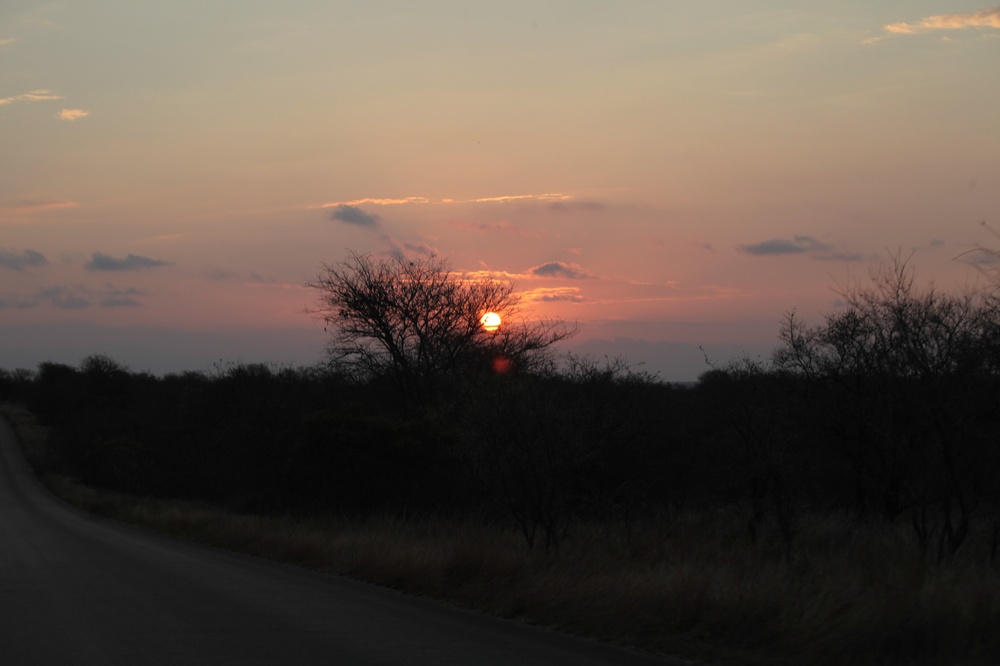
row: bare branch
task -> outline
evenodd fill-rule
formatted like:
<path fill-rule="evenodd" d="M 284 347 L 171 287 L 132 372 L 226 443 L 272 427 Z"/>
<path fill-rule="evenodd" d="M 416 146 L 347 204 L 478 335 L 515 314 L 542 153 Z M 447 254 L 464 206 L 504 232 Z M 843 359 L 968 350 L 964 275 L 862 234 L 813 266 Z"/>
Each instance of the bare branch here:
<path fill-rule="evenodd" d="M 318 278 L 307 284 L 321 292 L 317 307 L 310 312 L 323 321 L 331 337 L 328 351 L 332 362 L 360 379 L 389 375 L 397 384 L 406 398 L 421 403 L 427 400 L 443 377 L 456 376 L 489 368 L 493 359 L 503 358 L 506 365 L 528 370 L 540 354 L 553 344 L 574 334 L 576 329 L 559 321 L 530 321 L 523 317 L 520 298 L 510 281 L 485 277 L 472 278 L 452 272 L 446 262 L 435 257 L 411 260 L 398 256 L 379 259 L 351 252 L 343 262 L 324 265 Z M 502 313 L 504 325 L 495 332 L 485 331 L 479 320 L 488 310 Z"/>

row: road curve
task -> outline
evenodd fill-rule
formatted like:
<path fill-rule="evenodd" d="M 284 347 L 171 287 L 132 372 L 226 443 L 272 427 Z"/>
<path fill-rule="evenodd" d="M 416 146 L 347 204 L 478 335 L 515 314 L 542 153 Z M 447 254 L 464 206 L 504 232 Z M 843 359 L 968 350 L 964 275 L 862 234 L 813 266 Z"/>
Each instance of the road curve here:
<path fill-rule="evenodd" d="M 380 664 L 432 664 L 517 665 L 680 664 L 455 608 L 354 581 L 170 540 L 83 513 L 52 498 L 34 477 L 8 424 L 0 417 L 0 665 L 171 664 L 334 664 L 341 666 Z"/>

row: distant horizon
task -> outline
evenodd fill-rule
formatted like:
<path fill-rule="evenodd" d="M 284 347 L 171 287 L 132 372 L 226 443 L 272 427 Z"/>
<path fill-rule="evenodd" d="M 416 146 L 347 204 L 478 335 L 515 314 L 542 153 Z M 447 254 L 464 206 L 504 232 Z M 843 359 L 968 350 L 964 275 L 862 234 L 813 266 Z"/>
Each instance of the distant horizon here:
<path fill-rule="evenodd" d="M 265 363 L 281 367 L 312 367 L 324 363 L 326 335 L 321 327 L 244 331 L 238 334 L 224 331 L 199 331 L 146 327 L 108 327 L 75 324 L 70 335 L 65 324 L 55 323 L 46 326 L 27 325 L 6 327 L 4 345 L 0 350 L 0 368 L 10 371 L 21 368 L 35 371 L 41 363 L 52 362 L 76 367 L 86 358 L 93 355 L 105 355 L 135 372 L 148 372 L 159 377 L 189 371 L 204 372 L 213 370 L 217 365 Z M 635 371 L 649 373 L 666 383 L 694 383 L 701 374 L 712 369 L 706 360 L 719 367 L 732 360 L 743 357 L 766 358 L 778 343 L 776 334 L 774 345 L 765 349 L 737 345 L 654 342 L 620 338 L 611 340 L 593 339 L 563 341 L 551 350 L 558 357 L 570 353 L 587 356 L 600 363 L 621 359 Z"/>

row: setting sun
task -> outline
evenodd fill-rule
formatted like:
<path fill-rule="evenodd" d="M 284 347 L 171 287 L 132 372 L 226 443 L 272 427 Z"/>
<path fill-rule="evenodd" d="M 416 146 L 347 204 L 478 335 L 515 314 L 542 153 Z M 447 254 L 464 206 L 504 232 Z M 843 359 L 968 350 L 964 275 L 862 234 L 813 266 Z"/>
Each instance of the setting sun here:
<path fill-rule="evenodd" d="M 486 331 L 491 332 L 497 331 L 502 322 L 500 315 L 494 312 L 488 312 L 481 318 L 480 322 Z"/>

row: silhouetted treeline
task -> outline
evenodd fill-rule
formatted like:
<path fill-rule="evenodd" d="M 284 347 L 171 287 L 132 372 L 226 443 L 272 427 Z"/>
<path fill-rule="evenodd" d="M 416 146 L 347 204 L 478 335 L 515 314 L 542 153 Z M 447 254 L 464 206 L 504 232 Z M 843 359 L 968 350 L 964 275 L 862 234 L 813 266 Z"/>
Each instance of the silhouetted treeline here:
<path fill-rule="evenodd" d="M 213 501 L 237 510 L 315 513 L 441 513 L 515 522 L 530 544 L 557 545 L 576 519 L 627 522 L 686 508 L 719 508 L 739 513 L 752 539 L 767 538 L 791 553 L 796 532 L 810 515 L 837 514 L 848 520 L 909 521 L 919 546 L 940 561 L 959 548 L 975 525 L 997 527 L 1000 502 L 1000 377 L 985 368 L 937 378 L 868 376 L 812 376 L 768 363 L 745 361 L 707 372 L 695 387 L 670 386 L 618 363 L 576 359 L 556 372 L 485 375 L 455 384 L 449 398 L 417 419 L 410 418 L 388 384 L 353 382 L 326 370 L 238 364 L 162 377 L 133 372 L 104 356 L 91 356 L 77 367 L 45 362 L 35 371 L 0 372 L 0 400 L 23 402 L 53 430 L 51 470 L 69 473 L 88 484 L 135 494 Z"/>

